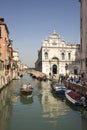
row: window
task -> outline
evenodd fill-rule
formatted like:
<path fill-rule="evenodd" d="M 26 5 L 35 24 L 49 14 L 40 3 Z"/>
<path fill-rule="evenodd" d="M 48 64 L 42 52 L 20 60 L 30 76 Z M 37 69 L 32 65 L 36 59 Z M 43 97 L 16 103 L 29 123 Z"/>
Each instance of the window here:
<path fill-rule="evenodd" d="M 2 54 L 0 51 L 0 58 Z"/>
<path fill-rule="evenodd" d="M 87 68 L 87 59 L 86 57 L 85 64 Z"/>
<path fill-rule="evenodd" d="M 0 28 L 0 38 L 1 36 L 1 26 Z"/>
<path fill-rule="evenodd" d="M 57 43 L 52 43 L 52 45 L 57 45 Z"/>
<path fill-rule="evenodd" d="M 66 59 L 65 58 L 65 54 L 63 52 L 61 55 L 62 60 Z"/>
<path fill-rule="evenodd" d="M 45 59 L 48 59 L 48 54 L 49 53 L 45 52 Z"/>
<path fill-rule="evenodd" d="M 68 58 L 70 61 L 71 57 L 71 54 L 69 52 L 68 54 Z"/>

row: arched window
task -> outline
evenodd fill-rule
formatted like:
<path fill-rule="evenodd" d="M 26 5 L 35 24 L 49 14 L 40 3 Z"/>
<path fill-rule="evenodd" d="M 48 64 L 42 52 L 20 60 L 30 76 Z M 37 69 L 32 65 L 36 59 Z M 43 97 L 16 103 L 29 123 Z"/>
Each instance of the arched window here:
<path fill-rule="evenodd" d="M 63 52 L 61 55 L 62 60 L 66 59 L 65 58 L 65 54 Z"/>
<path fill-rule="evenodd" d="M 70 61 L 71 57 L 71 53 L 68 53 L 68 58 Z"/>
<path fill-rule="evenodd" d="M 45 52 L 45 59 L 48 59 L 48 54 L 49 53 Z"/>

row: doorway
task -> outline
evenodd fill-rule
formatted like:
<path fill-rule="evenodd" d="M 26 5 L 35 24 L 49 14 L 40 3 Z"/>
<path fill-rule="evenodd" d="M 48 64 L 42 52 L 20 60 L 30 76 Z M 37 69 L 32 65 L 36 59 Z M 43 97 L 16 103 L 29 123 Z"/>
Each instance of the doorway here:
<path fill-rule="evenodd" d="M 78 73 L 77 69 L 74 69 L 74 74 L 77 75 Z"/>
<path fill-rule="evenodd" d="M 53 70 L 53 74 L 57 74 L 57 65 L 53 65 L 53 69 L 51 70 Z"/>

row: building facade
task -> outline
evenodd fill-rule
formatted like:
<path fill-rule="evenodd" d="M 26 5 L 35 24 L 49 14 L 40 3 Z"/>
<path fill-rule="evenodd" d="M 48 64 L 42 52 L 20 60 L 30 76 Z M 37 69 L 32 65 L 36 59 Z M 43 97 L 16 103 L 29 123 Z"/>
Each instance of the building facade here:
<path fill-rule="evenodd" d="M 9 38 L 9 31 L 6 23 L 5 22 L 4 18 L 0 18 L 0 77 L 4 76 L 3 77 L 9 76 L 11 80 L 13 78 L 17 75 L 17 71 L 19 70 L 18 61 L 19 63 L 19 52 L 17 51 L 13 51 L 13 46 L 12 48 L 13 42 L 13 40 Z"/>
<path fill-rule="evenodd" d="M 87 78 L 87 12 L 86 14 L 87 10 L 87 0 L 79 0 L 80 2 L 80 6 L 81 4 L 80 9 L 80 30 L 81 34 L 80 32 L 81 36 L 80 34 L 81 49 L 81 73 L 84 73 L 86 76 L 85 77 Z"/>
<path fill-rule="evenodd" d="M 9 51 L 8 53 L 9 38 L 9 31 L 7 26 L 4 21 L 4 18 L 0 18 L 0 61 L 2 61 L 4 69 L 5 67 L 6 69 L 9 63 L 8 55 Z"/>
<path fill-rule="evenodd" d="M 59 35 L 55 32 L 53 32 L 53 34 L 48 37 L 50 38 L 43 40 L 41 48 L 38 52 L 38 58 L 36 62 L 35 61 L 35 66 L 36 70 L 40 71 L 46 74 L 47 75 L 51 74 L 53 75 L 57 75 L 76 74 L 76 75 L 80 73 L 80 44 L 70 44 L 65 41 L 60 39 Z"/>

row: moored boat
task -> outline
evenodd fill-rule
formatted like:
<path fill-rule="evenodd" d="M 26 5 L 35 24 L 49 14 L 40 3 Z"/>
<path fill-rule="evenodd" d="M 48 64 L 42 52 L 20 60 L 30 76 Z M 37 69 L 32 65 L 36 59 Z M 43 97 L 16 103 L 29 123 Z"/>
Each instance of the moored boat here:
<path fill-rule="evenodd" d="M 77 106 L 84 106 L 85 107 L 86 106 L 85 97 L 82 96 L 76 92 L 72 90 L 67 90 L 65 93 L 66 99 L 73 104 Z"/>
<path fill-rule="evenodd" d="M 52 83 L 51 86 L 51 90 L 57 94 L 65 94 L 66 88 L 66 87 L 58 83 Z"/>

